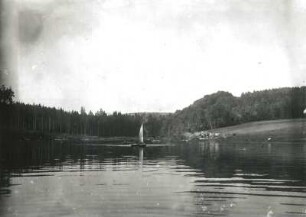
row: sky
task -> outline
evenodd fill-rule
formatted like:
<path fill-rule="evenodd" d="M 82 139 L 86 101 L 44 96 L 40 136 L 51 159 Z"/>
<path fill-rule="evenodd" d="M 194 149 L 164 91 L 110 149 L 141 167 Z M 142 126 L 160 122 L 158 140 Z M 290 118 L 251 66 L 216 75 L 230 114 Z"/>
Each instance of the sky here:
<path fill-rule="evenodd" d="M 4 50 L 6 61 L 2 61 L 2 77 L 7 75 L 7 80 L 17 92 L 18 100 L 28 103 L 34 103 L 63 108 L 67 110 L 79 110 L 82 105 L 88 110 L 96 111 L 101 108 L 108 112 L 116 111 L 127 112 L 173 112 L 178 109 L 182 109 L 203 96 L 221 90 L 228 91 L 238 96 L 243 92 L 281 87 L 305 85 L 306 71 L 306 1 L 300 0 L 85 0 L 3 0 L 5 20 L 2 24 L 2 54 Z"/>

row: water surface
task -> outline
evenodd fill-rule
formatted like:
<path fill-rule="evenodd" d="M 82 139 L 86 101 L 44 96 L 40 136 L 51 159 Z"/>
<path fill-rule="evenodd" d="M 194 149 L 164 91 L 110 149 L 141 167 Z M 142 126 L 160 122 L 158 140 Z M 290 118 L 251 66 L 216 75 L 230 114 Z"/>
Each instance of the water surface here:
<path fill-rule="evenodd" d="M 21 141 L 17 142 L 7 141 L 1 143 L 0 155 L 1 159 L 0 174 L 0 216 L 22 216 L 26 217 L 47 216 L 127 216 L 135 217 L 142 216 L 266 216 L 273 213 L 273 216 L 306 216 L 306 145 L 304 140 L 297 142 L 276 142 L 272 143 L 248 142 L 209 142 L 182 144 L 171 144 L 149 147 L 142 149 L 113 145 L 63 143 L 53 141 L 41 142 Z"/>

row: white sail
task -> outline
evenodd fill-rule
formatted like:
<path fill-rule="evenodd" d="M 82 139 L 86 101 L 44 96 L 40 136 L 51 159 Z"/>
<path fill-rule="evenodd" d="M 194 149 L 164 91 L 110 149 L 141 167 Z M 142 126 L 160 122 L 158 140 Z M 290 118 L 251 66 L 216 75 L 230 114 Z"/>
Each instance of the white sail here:
<path fill-rule="evenodd" d="M 142 124 L 139 131 L 139 141 L 140 143 L 144 143 L 143 136 L 143 124 Z"/>

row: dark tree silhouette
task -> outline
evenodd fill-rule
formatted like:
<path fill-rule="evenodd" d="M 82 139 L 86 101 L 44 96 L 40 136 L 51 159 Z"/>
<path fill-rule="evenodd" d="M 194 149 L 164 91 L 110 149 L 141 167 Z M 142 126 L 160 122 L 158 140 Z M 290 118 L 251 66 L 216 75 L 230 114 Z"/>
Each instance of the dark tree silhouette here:
<path fill-rule="evenodd" d="M 146 113 L 124 114 L 116 111 L 111 114 L 107 114 L 101 109 L 94 114 L 90 111 L 86 114 L 85 107 L 81 107 L 80 112 L 46 107 L 41 105 L 31 105 L 18 102 L 13 102 L 14 94 L 11 88 L 0 86 L 0 129 L 27 132 L 34 132 L 58 134 L 87 135 L 104 137 L 125 136 L 137 136 L 140 125 L 145 119 L 145 132 L 146 136 L 172 136 L 179 135 L 183 132 L 192 132 L 233 125 L 252 121 L 297 118 L 304 118 L 303 112 L 306 107 L 306 87 L 283 88 L 243 93 L 240 97 L 235 97 L 230 93 L 222 91 L 206 96 L 196 101 L 191 105 L 184 109 L 171 114 Z"/>
<path fill-rule="evenodd" d="M 210 95 L 205 96 L 201 99 L 194 102 L 193 104 L 186 108 L 173 114 L 164 121 L 162 132 L 166 135 L 179 135 L 183 132 L 192 132 L 233 125 L 252 121 L 269 120 L 282 119 L 299 118 L 303 118 L 303 112 L 306 107 L 306 87 L 282 88 L 244 93 L 239 97 L 234 97 L 231 93 L 220 91 Z"/>
<path fill-rule="evenodd" d="M 11 104 L 13 101 L 14 95 L 15 97 L 14 93 L 11 88 L 7 88 L 3 85 L 1 85 L 0 90 L 0 103 Z"/>

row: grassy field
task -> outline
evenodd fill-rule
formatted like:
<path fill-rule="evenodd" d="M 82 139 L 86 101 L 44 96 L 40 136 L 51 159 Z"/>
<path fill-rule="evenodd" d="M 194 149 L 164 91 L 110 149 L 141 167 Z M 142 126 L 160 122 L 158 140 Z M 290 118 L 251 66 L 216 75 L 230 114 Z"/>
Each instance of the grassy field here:
<path fill-rule="evenodd" d="M 287 139 L 292 140 L 296 139 L 301 140 L 301 139 L 306 140 L 306 118 L 302 119 L 292 119 L 280 120 L 264 121 L 252 122 L 238 125 L 210 130 L 210 132 L 215 133 L 220 133 L 220 134 L 232 137 L 232 136 L 243 137 L 257 137 L 262 139 L 266 138 L 266 139 L 270 138 L 274 140 L 280 140 Z"/>

